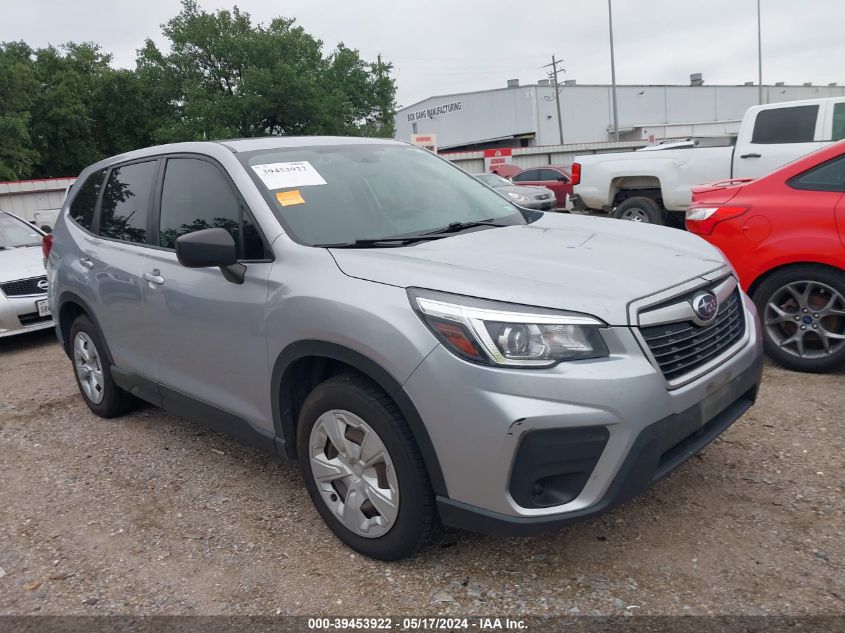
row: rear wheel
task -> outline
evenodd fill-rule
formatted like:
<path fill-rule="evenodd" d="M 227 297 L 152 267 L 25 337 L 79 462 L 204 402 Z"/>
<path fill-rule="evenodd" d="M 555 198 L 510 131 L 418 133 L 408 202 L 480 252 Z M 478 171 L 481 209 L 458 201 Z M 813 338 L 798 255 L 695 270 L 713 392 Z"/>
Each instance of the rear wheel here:
<path fill-rule="evenodd" d="M 663 211 L 658 203 L 649 197 L 641 196 L 637 196 L 626 199 L 622 202 L 613 210 L 613 218 L 636 222 L 662 225 L 666 223 Z"/>
<path fill-rule="evenodd" d="M 802 265 L 783 270 L 767 278 L 755 291 L 753 297 L 761 319 L 765 349 L 768 355 L 778 363 L 790 369 L 807 372 L 826 372 L 845 366 L 845 272 L 813 265 Z"/>
<path fill-rule="evenodd" d="M 299 416 L 298 447 L 300 467 L 309 493 L 319 513 L 333 532 L 348 546 L 365 555 L 382 560 L 396 560 L 410 555 L 425 545 L 434 535 L 437 525 L 434 496 L 423 462 L 408 426 L 392 399 L 373 383 L 355 374 L 343 374 L 327 380 L 316 387 L 306 399 Z"/>
<path fill-rule="evenodd" d="M 87 316 L 81 314 L 73 323 L 70 330 L 71 359 L 73 363 L 75 378 L 81 394 L 90 410 L 97 415 L 104 418 L 116 417 L 130 410 L 136 402 L 133 396 L 120 388 L 114 383 L 111 373 L 111 365 L 106 347 L 97 329 Z"/>

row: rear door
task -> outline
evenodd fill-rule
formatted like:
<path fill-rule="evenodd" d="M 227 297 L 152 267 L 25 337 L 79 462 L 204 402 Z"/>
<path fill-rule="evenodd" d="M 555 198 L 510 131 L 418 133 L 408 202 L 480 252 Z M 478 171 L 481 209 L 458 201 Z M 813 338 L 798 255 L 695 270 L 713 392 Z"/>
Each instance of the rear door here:
<path fill-rule="evenodd" d="M 92 234 L 86 233 L 75 240 L 80 247 L 77 261 L 71 264 L 84 278 L 89 293 L 87 297 L 104 336 L 113 360 L 119 368 L 148 377 L 154 376 L 154 356 L 147 340 L 147 328 L 144 314 L 140 278 L 148 249 L 147 241 L 154 186 L 160 161 L 154 158 L 114 166 L 109 171 L 99 196 L 97 208 L 91 227 Z"/>
<path fill-rule="evenodd" d="M 158 210 L 154 219 L 154 248 L 149 250 L 144 266 L 143 297 L 150 331 L 149 344 L 157 352 L 156 376 L 164 406 L 177 411 L 186 404 L 185 395 L 251 421 L 265 424 L 266 403 L 270 396 L 264 387 L 269 372 L 265 325 L 267 282 L 272 261 L 270 251 L 243 201 L 223 168 L 211 159 L 197 155 L 167 156 L 157 190 Z M 245 280 L 241 285 L 227 281 L 218 268 L 189 269 L 180 265 L 175 254 L 175 241 L 181 235 L 205 228 L 223 228 L 231 233 L 240 251 L 240 261 L 246 264 Z"/>
<path fill-rule="evenodd" d="M 830 143 L 829 136 L 825 134 L 827 119 L 828 103 L 818 103 L 781 107 L 765 108 L 757 111 L 755 116 L 744 123 L 734 153 L 734 178 L 759 178 L 794 160 Z"/>

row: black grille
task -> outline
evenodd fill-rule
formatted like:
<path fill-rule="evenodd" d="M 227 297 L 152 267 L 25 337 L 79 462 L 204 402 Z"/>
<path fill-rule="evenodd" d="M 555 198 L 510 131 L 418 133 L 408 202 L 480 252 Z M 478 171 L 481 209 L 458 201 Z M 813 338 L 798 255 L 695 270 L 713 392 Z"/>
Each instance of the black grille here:
<path fill-rule="evenodd" d="M 690 321 L 652 326 L 641 328 L 641 332 L 649 348 L 665 377 L 670 380 L 693 371 L 721 353 L 739 340 L 745 331 L 744 317 L 738 289 L 730 296 L 720 307 L 712 323 L 705 326 L 699 326 Z"/>
<path fill-rule="evenodd" d="M 47 280 L 46 276 L 30 278 L 7 282 L 0 284 L 0 288 L 7 297 L 31 295 L 46 294 L 47 290 L 38 287 L 38 283 L 42 280 L 46 282 Z"/>
<path fill-rule="evenodd" d="M 52 318 L 52 316 L 41 316 L 36 312 L 20 315 L 18 317 L 21 324 L 24 327 L 46 322 L 50 321 Z"/>

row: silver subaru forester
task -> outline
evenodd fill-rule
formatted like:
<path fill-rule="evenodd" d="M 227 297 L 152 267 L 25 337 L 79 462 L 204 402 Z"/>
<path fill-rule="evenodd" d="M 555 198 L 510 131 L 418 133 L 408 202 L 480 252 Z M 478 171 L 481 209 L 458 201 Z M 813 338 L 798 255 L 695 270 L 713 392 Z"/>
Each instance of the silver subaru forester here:
<path fill-rule="evenodd" d="M 398 141 L 348 138 L 267 138 L 157 146 L 110 158 L 85 169 L 72 189 L 55 228 L 47 263 L 51 307 L 83 397 L 93 412 L 106 418 L 126 412 L 139 398 L 299 462 L 311 499 L 331 530 L 347 545 L 368 556 L 388 560 L 406 557 L 431 539 L 440 524 L 505 535 L 532 534 L 608 510 L 642 491 L 712 441 L 754 403 L 761 374 L 760 326 L 753 305 L 738 286 L 733 270 L 719 251 L 684 231 L 539 212 L 517 207 L 453 165 L 422 149 Z"/>

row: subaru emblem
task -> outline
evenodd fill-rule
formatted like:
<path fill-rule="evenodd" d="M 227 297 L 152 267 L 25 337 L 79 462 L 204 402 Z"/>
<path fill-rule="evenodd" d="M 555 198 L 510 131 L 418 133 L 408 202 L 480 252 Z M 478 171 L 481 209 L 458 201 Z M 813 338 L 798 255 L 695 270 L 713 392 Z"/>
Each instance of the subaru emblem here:
<path fill-rule="evenodd" d="M 718 300 L 715 294 L 709 291 L 704 291 L 695 295 L 692 300 L 692 308 L 700 320 L 707 322 L 711 321 L 716 315 L 718 311 Z"/>

